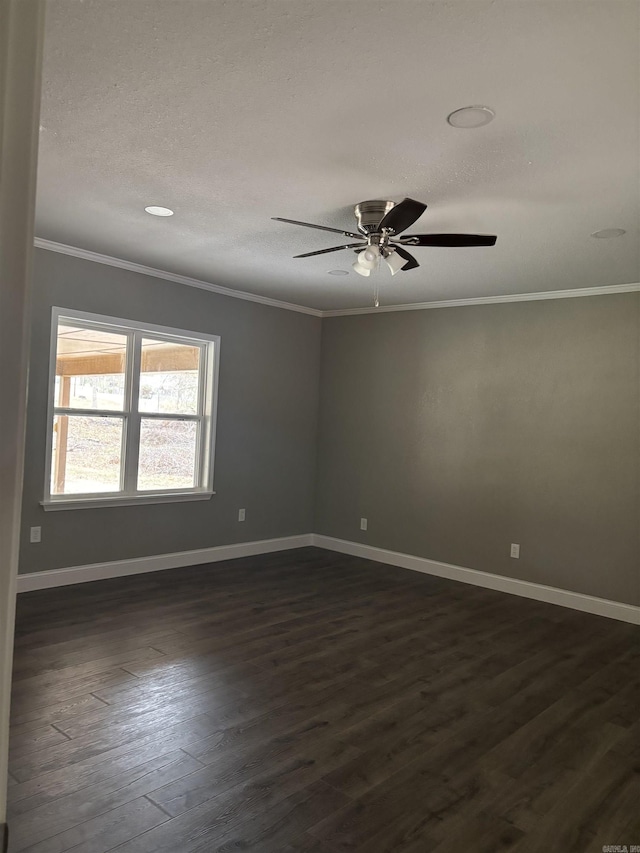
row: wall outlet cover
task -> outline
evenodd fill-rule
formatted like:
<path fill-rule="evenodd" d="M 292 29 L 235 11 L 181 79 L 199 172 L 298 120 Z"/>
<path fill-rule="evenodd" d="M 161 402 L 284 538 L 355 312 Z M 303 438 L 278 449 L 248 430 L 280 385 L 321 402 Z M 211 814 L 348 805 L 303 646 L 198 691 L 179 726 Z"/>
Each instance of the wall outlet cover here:
<path fill-rule="evenodd" d="M 361 518 L 360 521 L 360 529 L 364 531 L 368 530 L 368 522 L 367 518 Z"/>
<path fill-rule="evenodd" d="M 520 545 L 512 542 L 511 547 L 510 554 L 511 558 L 519 558 L 520 556 Z"/>

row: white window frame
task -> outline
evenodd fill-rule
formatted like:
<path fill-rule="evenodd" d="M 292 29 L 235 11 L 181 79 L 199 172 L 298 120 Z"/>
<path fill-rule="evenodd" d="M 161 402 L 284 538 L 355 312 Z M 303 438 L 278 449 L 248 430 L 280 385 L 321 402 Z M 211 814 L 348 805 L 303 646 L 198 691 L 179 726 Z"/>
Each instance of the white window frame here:
<path fill-rule="evenodd" d="M 220 337 L 119 318 L 116 318 L 55 306 L 52 310 L 48 400 L 44 499 L 41 503 L 45 510 L 57 510 L 158 503 L 209 499 L 214 493 L 213 484 L 220 350 Z M 124 404 L 123 411 L 56 406 L 55 391 L 58 328 L 60 321 L 87 328 L 98 328 L 127 336 Z M 117 418 L 123 419 L 120 491 L 79 494 L 51 494 L 54 417 L 59 414 Z M 201 351 L 198 404 L 198 411 L 195 415 L 138 411 L 142 338 L 148 338 L 200 347 Z M 196 450 L 197 486 L 187 489 L 137 490 L 140 427 L 142 419 L 153 419 L 194 421 L 198 423 L 198 441 Z"/>

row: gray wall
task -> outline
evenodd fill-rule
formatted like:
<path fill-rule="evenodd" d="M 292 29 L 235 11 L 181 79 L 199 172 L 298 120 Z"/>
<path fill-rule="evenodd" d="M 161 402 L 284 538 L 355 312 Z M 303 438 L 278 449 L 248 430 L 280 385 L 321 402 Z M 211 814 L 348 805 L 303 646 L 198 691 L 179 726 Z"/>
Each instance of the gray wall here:
<path fill-rule="evenodd" d="M 324 319 L 317 319 L 38 249 L 36 261 L 21 559 L 21 573 L 303 533 L 314 532 L 634 604 L 640 603 L 640 293 Z M 222 338 L 215 482 L 216 494 L 211 501 L 51 512 L 42 511 L 50 312 L 53 305 L 217 334 Z M 42 525 L 43 543 L 29 545 L 28 528 Z M 509 559 L 510 542 L 521 543 L 521 560 Z M 237 523 L 237 508 L 247 508 L 247 522 Z M 359 531 L 360 516 L 369 518 L 369 531 Z"/>
<path fill-rule="evenodd" d="M 253 303 L 47 251 L 36 250 L 34 298 L 20 572 L 29 572 L 311 532 L 313 525 L 313 496 L 315 475 L 321 320 L 310 316 Z M 54 305 L 222 336 L 214 495 L 211 501 L 45 512 L 38 503 L 43 499 L 48 368 L 51 309 Z M 42 525 L 42 544 L 29 544 L 28 529 L 33 525 Z M 247 508 L 247 522 L 236 522 L 239 507 Z"/>
<path fill-rule="evenodd" d="M 316 532 L 472 568 L 640 605 L 639 393 L 640 293 L 618 295 L 331 318 L 323 322 Z M 510 542 L 521 543 L 521 560 L 509 559 Z M 368 533 L 359 531 L 360 516 L 369 518 Z"/>

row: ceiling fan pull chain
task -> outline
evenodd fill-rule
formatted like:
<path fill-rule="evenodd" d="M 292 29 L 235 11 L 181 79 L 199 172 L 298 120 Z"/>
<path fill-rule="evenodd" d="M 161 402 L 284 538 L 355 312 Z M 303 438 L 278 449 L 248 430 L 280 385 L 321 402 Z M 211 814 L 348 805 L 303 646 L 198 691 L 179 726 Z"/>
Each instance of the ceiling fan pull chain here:
<path fill-rule="evenodd" d="M 374 307 L 377 308 L 379 307 L 379 279 L 380 278 L 376 277 L 374 285 Z"/>

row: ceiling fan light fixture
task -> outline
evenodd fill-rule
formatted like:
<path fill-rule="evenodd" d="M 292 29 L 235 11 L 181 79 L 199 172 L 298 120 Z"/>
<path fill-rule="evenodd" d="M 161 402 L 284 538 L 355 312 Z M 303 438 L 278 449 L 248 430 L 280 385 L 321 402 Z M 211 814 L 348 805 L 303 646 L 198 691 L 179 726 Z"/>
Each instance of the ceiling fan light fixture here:
<path fill-rule="evenodd" d="M 368 245 L 363 251 L 359 252 L 357 259 L 357 263 L 362 269 L 366 269 L 370 272 L 376 269 L 379 263 L 380 257 L 380 251 L 377 245 Z"/>
<path fill-rule="evenodd" d="M 371 275 L 371 269 L 367 266 L 361 265 L 359 257 L 356 260 L 352 265 L 355 272 L 362 276 L 367 277 Z"/>
<path fill-rule="evenodd" d="M 390 271 L 392 276 L 401 271 L 403 267 L 406 263 L 406 260 L 399 256 L 397 252 L 393 251 L 388 254 L 384 259 L 386 264 Z"/>

